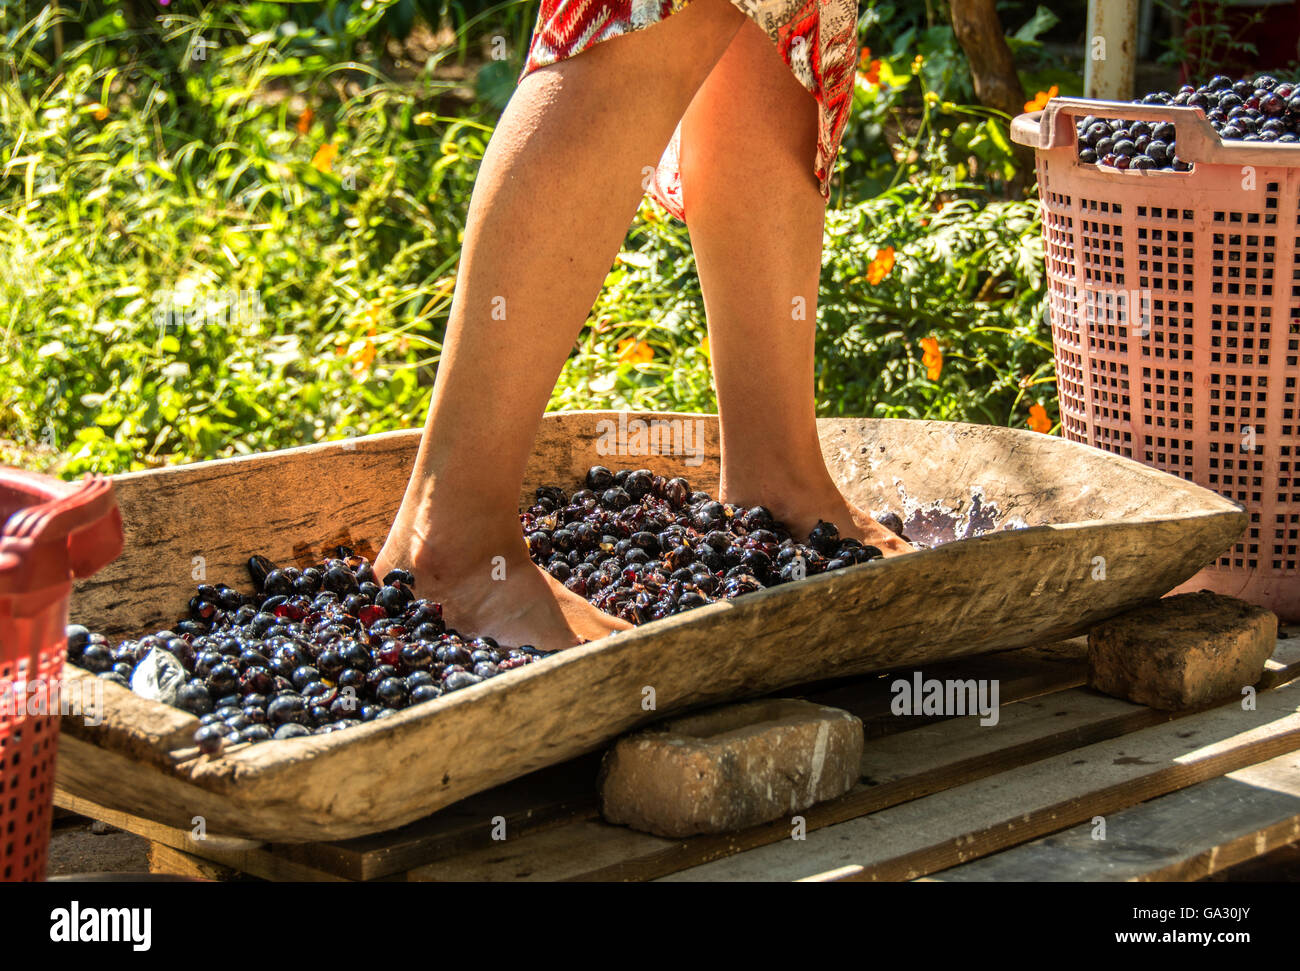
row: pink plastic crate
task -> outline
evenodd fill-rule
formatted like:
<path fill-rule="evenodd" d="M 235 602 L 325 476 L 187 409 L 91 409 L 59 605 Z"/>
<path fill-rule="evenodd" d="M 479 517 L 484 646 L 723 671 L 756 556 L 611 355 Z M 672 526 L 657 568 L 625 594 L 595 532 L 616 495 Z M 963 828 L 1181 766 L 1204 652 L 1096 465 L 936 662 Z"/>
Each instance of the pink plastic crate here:
<path fill-rule="evenodd" d="M 123 544 L 122 523 L 111 480 L 97 476 L 76 485 L 20 470 L 0 468 L 0 693 L 0 816 L 0 881 L 32 881 L 44 878 L 50 833 L 59 722 L 59 686 L 66 654 L 66 628 L 72 579 L 91 575 L 119 555 Z"/>
<path fill-rule="evenodd" d="M 1300 246 L 1300 144 L 1222 141 L 1198 108 L 1059 98 L 1012 121 L 1012 138 L 1036 150 L 1051 322 L 1064 436 L 1184 477 L 1238 502 L 1250 512 L 1249 528 L 1238 543 L 1180 589 L 1211 589 L 1271 608 L 1285 620 L 1300 620 Z M 1192 165 L 1191 171 L 1123 171 L 1078 161 L 1075 121 L 1086 116 L 1174 122 L 1178 156 Z"/>

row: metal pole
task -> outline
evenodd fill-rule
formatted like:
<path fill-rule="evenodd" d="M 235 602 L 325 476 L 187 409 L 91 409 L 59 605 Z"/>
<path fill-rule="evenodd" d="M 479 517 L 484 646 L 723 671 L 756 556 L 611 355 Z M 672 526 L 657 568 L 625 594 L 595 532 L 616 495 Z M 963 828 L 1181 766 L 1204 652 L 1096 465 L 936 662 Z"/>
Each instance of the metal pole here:
<path fill-rule="evenodd" d="M 1111 100 L 1130 100 L 1133 96 L 1137 48 L 1137 36 L 1140 0 L 1089 0 L 1085 58 L 1085 97 Z"/>

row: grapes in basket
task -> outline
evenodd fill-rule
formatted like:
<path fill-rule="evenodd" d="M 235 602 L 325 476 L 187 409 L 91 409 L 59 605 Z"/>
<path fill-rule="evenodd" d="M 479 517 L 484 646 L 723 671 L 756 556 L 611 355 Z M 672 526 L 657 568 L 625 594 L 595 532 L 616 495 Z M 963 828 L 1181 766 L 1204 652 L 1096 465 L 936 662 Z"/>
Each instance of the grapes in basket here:
<path fill-rule="evenodd" d="M 1220 74 L 1198 88 L 1185 84 L 1176 93 L 1156 92 L 1137 100 L 1136 104 L 1199 107 L 1223 141 L 1300 143 L 1300 85 L 1267 75 L 1236 81 Z M 1100 118 L 1089 115 L 1076 122 L 1080 161 L 1120 169 L 1189 171 L 1190 164 L 1178 156 L 1174 123 L 1167 121 L 1149 121 Z"/>

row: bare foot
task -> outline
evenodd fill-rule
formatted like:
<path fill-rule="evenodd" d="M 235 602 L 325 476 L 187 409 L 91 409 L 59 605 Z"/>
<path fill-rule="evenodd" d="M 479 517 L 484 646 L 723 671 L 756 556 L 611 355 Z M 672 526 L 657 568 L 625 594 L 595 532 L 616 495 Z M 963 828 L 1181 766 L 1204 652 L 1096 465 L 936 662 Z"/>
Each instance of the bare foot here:
<path fill-rule="evenodd" d="M 441 603 L 447 626 L 469 636 L 490 636 L 504 646 L 532 645 L 544 651 L 563 650 L 632 627 L 629 623 L 604 613 L 559 583 L 530 560 L 521 535 L 509 553 L 490 549 L 454 554 L 436 545 L 433 554 L 408 551 L 413 544 L 394 530 L 374 563 L 377 577 L 398 565 L 415 573 L 415 595 Z"/>
<path fill-rule="evenodd" d="M 880 524 L 866 511 L 848 502 L 832 483 L 828 487 L 814 491 L 804 487 L 774 490 L 769 488 L 761 491 L 733 489 L 724 484 L 721 501 L 747 506 L 762 505 L 769 509 L 777 520 L 783 522 L 797 540 L 804 541 L 819 519 L 834 524 L 842 537 L 857 539 L 865 544 L 877 547 L 887 557 L 914 552 L 914 548 L 890 529 Z"/>

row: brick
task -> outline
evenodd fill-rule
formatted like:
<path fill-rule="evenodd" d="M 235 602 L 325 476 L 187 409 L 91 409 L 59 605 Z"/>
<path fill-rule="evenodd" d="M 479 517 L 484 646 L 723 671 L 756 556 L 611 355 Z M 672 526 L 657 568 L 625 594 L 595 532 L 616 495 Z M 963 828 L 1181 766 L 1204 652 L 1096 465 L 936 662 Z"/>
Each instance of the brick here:
<path fill-rule="evenodd" d="M 1203 591 L 1168 597 L 1101 624 L 1088 634 L 1089 660 L 1088 686 L 1107 694 L 1166 711 L 1193 708 L 1241 696 L 1242 688 L 1259 682 L 1266 662 L 1276 648 L 1278 621 L 1274 613 L 1234 598 Z"/>
<path fill-rule="evenodd" d="M 792 814 L 847 792 L 858 781 L 863 744 L 862 721 L 845 711 L 794 699 L 771 699 L 734 705 L 671 719 L 619 740 L 604 756 L 600 780 L 601 811 L 607 821 L 666 837 L 679 837 L 741 829 Z"/>

